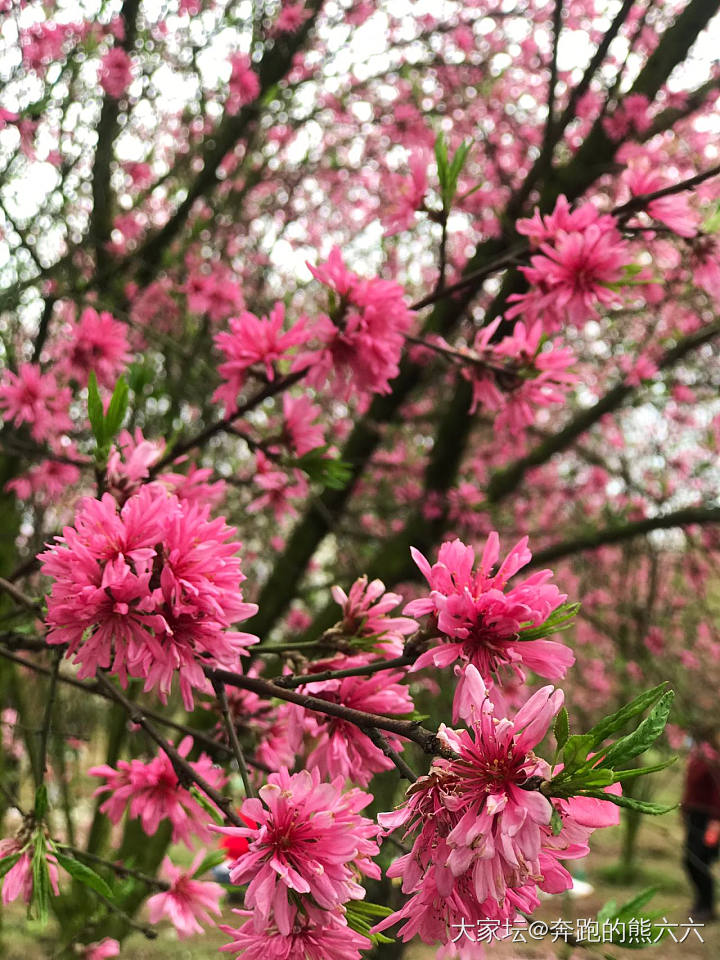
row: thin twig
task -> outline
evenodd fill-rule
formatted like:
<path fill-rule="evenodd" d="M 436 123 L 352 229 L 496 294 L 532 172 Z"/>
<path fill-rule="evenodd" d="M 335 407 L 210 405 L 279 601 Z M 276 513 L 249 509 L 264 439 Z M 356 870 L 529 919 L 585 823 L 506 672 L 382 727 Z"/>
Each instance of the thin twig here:
<path fill-rule="evenodd" d="M 42 727 L 40 733 L 40 742 L 39 746 L 37 780 L 38 785 L 42 784 L 46 772 L 47 758 L 47 747 L 54 706 L 56 698 L 60 663 L 62 656 L 62 650 L 56 650 L 53 665 L 51 669 L 46 708 Z"/>
<path fill-rule="evenodd" d="M 235 826 L 244 826 L 243 822 L 236 813 L 231 799 L 222 795 L 198 773 L 186 759 L 180 755 L 176 748 L 162 737 L 153 724 L 146 717 L 142 707 L 130 700 L 100 671 L 97 676 L 100 683 L 108 692 L 126 711 L 132 721 L 142 727 L 148 735 L 163 751 L 170 761 L 181 785 L 188 789 L 194 782 L 223 813 L 226 819 Z"/>
<path fill-rule="evenodd" d="M 251 780 L 244 754 L 238 739 L 236 729 L 230 711 L 224 682 L 218 679 L 212 682 L 219 702 L 228 737 L 232 748 L 233 754 L 239 770 L 247 797 L 253 797 L 257 795 Z"/>
<path fill-rule="evenodd" d="M 40 613 L 42 610 L 42 606 L 31 599 L 12 583 L 4 578 L 0 577 L 0 592 L 4 592 L 8 595 L 18 604 L 35 613 Z"/>
<path fill-rule="evenodd" d="M 142 707 L 143 711 L 147 717 L 156 722 L 192 737 L 196 742 L 213 750 L 218 750 L 229 755 L 233 750 L 227 745 L 208 736 L 204 733 L 188 726 L 168 718 L 150 708 Z M 98 684 L 85 683 L 65 674 L 59 673 L 58 681 L 81 690 L 86 693 L 108 699 L 112 699 L 104 689 L 100 688 Z M 0 656 L 21 666 L 47 676 L 51 675 L 51 670 L 19 656 L 13 652 L 0 646 Z M 247 761 L 249 765 L 266 772 L 270 772 L 268 767 L 263 763 L 252 757 L 248 757 Z"/>
<path fill-rule="evenodd" d="M 369 738 L 383 753 L 387 757 L 391 760 L 400 773 L 401 776 L 412 783 L 417 781 L 418 777 L 398 752 L 394 750 L 382 732 L 376 728 L 369 728 L 364 731 Z"/>
<path fill-rule="evenodd" d="M 362 666 L 335 670 L 328 670 L 315 673 L 292 675 L 284 675 L 273 678 L 273 683 L 286 689 L 293 689 L 304 684 L 360 676 L 369 676 L 381 671 L 408 666 L 414 662 L 416 655 L 403 655 L 386 661 L 378 660 Z"/>
<path fill-rule="evenodd" d="M 128 876 L 139 880 L 149 886 L 166 891 L 170 889 L 170 884 L 130 867 L 124 866 L 68 844 L 62 843 L 55 844 L 62 850 L 67 850 L 77 859 L 84 859 L 96 864 L 106 867 L 121 876 Z"/>
<path fill-rule="evenodd" d="M 314 696 L 285 689 L 269 680 L 235 673 L 230 671 L 205 667 L 204 672 L 210 680 L 220 679 L 227 685 L 249 690 L 266 699 L 280 699 L 297 704 L 305 709 L 335 717 L 348 722 L 365 731 L 374 728 L 392 733 L 418 743 L 427 754 L 440 755 L 450 759 L 456 759 L 455 753 L 443 743 L 434 732 L 425 728 L 417 721 L 389 717 L 358 710 Z"/>

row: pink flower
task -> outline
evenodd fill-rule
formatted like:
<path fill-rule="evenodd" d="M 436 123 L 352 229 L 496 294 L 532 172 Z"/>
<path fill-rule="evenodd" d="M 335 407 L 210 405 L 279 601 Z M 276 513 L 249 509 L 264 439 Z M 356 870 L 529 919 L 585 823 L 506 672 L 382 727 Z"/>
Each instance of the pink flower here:
<path fill-rule="evenodd" d="M 217 370 L 226 382 L 215 392 L 214 399 L 224 403 L 228 415 L 235 409 L 237 395 L 244 384 L 247 373 L 254 365 L 262 365 L 268 380 L 272 381 L 275 376 L 275 364 L 287 356 L 289 350 L 305 342 L 309 335 L 306 329 L 306 319 L 302 317 L 286 331 L 283 330 L 285 315 L 284 304 L 277 302 L 267 317 L 259 318 L 246 310 L 229 321 L 230 331 L 217 334 L 215 338 L 216 345 L 226 358 Z"/>
<path fill-rule="evenodd" d="M 259 78 L 252 68 L 250 58 L 245 54 L 237 53 L 231 59 L 231 76 L 229 82 L 229 94 L 227 108 L 230 113 L 237 113 L 241 107 L 246 105 L 257 99 L 261 89 Z"/>
<path fill-rule="evenodd" d="M 2 903 L 6 905 L 12 902 L 21 896 L 28 905 L 32 900 L 34 885 L 33 858 L 30 841 L 26 838 L 12 837 L 0 840 L 0 860 L 20 854 L 19 858 L 5 874 L 2 883 Z M 46 852 L 45 857 L 51 889 L 54 896 L 59 896 L 57 860 L 52 853 Z"/>
<path fill-rule="evenodd" d="M 234 910 L 233 912 L 248 919 L 241 927 L 235 928 L 228 925 L 220 925 L 220 929 L 232 937 L 232 942 L 220 947 L 220 951 L 236 953 L 245 960 L 360 960 L 361 952 L 370 949 L 371 943 L 368 939 L 347 926 L 342 918 L 336 914 L 309 907 L 306 914 L 296 910 L 291 929 L 286 933 L 281 932 L 273 921 L 258 924 L 251 911 Z"/>
<path fill-rule="evenodd" d="M 105 960 L 108 958 L 118 956 L 120 952 L 120 946 L 117 940 L 107 937 L 98 942 L 89 944 L 85 949 L 83 955 L 83 960 Z"/>
<path fill-rule="evenodd" d="M 212 274 L 192 274 L 188 280 L 185 288 L 187 296 L 189 310 L 194 313 L 206 314 L 215 322 L 223 321 L 235 311 L 242 308 L 244 302 L 242 292 L 238 286 L 232 279 L 219 277 Z"/>
<path fill-rule="evenodd" d="M 432 566 L 415 548 L 411 548 L 412 557 L 431 587 L 430 596 L 410 602 L 403 611 L 415 617 L 428 615 L 442 642 L 419 657 L 412 669 L 417 670 L 430 665 L 445 667 L 459 659 L 476 667 L 486 683 L 501 666 L 508 666 L 521 675 L 523 665 L 549 679 L 561 678 L 574 660 L 572 652 L 562 644 L 545 639 L 524 640 L 522 635 L 534 627 L 541 626 L 566 598 L 555 585 L 548 583 L 553 573 L 548 570 L 539 571 L 509 590 L 506 583 L 532 558 L 525 537 L 514 546 L 495 574 L 491 574 L 499 559 L 499 536 L 494 532 L 488 536 L 478 569 L 474 569 L 475 551 L 458 540 L 444 543 L 440 548 L 437 563 Z M 456 691 L 454 718 L 463 696 L 463 680 Z"/>
<path fill-rule="evenodd" d="M 149 478 L 149 468 L 161 457 L 165 445 L 163 441 L 150 441 L 145 439 L 140 428 L 136 428 L 134 436 L 126 430 L 121 431 L 108 457 L 106 472 L 106 480 L 107 488 L 119 502 L 123 502 L 132 494 L 138 490 L 143 480 Z"/>
<path fill-rule="evenodd" d="M 324 442 L 323 426 L 313 422 L 321 416 L 322 412 L 319 406 L 315 404 L 306 395 L 296 396 L 286 393 L 283 396 L 283 413 L 284 417 L 283 432 L 291 449 L 300 457 L 314 449 L 323 446 Z"/>
<path fill-rule="evenodd" d="M 546 337 L 539 321 L 529 326 L 522 322 L 516 323 L 511 334 L 496 342 L 494 336 L 502 318 L 498 318 L 477 333 L 472 351 L 464 348 L 454 352 L 469 361 L 462 368 L 461 375 L 471 382 L 473 389 L 471 415 L 481 403 L 489 410 L 496 411 L 495 429 L 499 432 L 506 428 L 516 434 L 535 420 L 534 408 L 564 402 L 567 390 L 578 378 L 568 370 L 575 360 L 571 350 L 553 345 L 551 349 L 542 348 Z M 438 337 L 441 346 L 446 342 Z"/>
<path fill-rule="evenodd" d="M 422 208 L 428 185 L 427 176 L 427 168 L 430 161 L 430 155 L 428 150 L 421 148 L 411 151 L 408 163 L 410 170 L 410 177 L 391 173 L 387 187 L 387 201 L 382 207 L 381 218 L 387 237 L 408 229 L 413 225 L 416 211 Z"/>
<path fill-rule="evenodd" d="M 307 757 L 306 766 L 308 770 L 318 769 L 323 777 L 350 779 L 361 786 L 367 786 L 375 773 L 392 768 L 393 762 L 355 725 L 334 717 L 313 714 L 305 718 L 305 729 L 315 741 L 315 747 Z M 415 709 L 408 690 L 398 682 L 404 677 L 404 670 L 384 670 L 369 676 L 359 676 L 304 684 L 301 690 L 319 698 L 365 712 L 392 716 L 410 713 Z M 332 661 L 331 669 L 346 669 L 364 665 L 370 661 L 369 656 L 355 656 Z M 402 739 L 386 732 L 385 736 L 392 749 L 402 751 Z M 326 663 L 316 665 L 319 670 L 328 667 Z"/>
<path fill-rule="evenodd" d="M 171 761 L 163 751 L 146 764 L 139 760 L 119 761 L 116 769 L 106 765 L 91 768 L 88 773 L 106 782 L 95 790 L 94 796 L 108 795 L 100 809 L 116 825 L 128 810 L 129 818 L 140 818 L 144 834 L 154 835 L 161 821 L 168 819 L 173 827 L 172 842 L 184 842 L 189 849 L 193 849 L 195 836 L 207 841 L 212 837 L 207 828 L 208 814 L 186 789 L 181 787 Z M 227 779 L 204 753 L 198 760 L 189 762 L 193 769 L 216 789 L 221 789 Z M 189 735 L 177 747 L 181 756 L 186 757 L 194 744 Z"/>
<path fill-rule="evenodd" d="M 209 520 L 209 508 L 182 501 L 155 485 L 143 487 L 120 508 L 110 493 L 100 500 L 84 499 L 78 509 L 74 527 L 68 527 L 40 557 L 45 574 L 54 579 L 48 601 L 48 644 L 68 643 L 68 652 L 81 666 L 80 677 L 93 676 L 98 668 L 110 669 L 125 685 L 128 675 L 145 679 L 145 691 L 158 686 L 161 699 L 165 701 L 177 672 L 186 709 L 193 709 L 192 688 L 209 689 L 202 666 L 214 665 L 237 670 L 239 657 L 257 638 L 231 630 L 230 626 L 254 615 L 258 607 L 242 601 L 240 561 L 236 554 L 240 544 L 230 539 L 236 532 L 220 518 Z"/>
<path fill-rule="evenodd" d="M 577 324 L 594 317 L 598 305 L 606 307 L 619 302 L 619 296 L 612 286 L 621 283 L 624 267 L 629 261 L 627 245 L 618 232 L 615 219 L 610 215 L 600 216 L 587 204 L 573 212 L 569 210 L 566 199 L 561 197 L 553 214 L 542 218 L 536 213 L 532 220 L 522 221 L 522 231 L 539 243 L 540 253 L 531 257 L 530 266 L 520 268 L 531 286 L 529 293 L 511 295 L 508 299 L 516 304 L 506 314 L 508 319 L 523 312 L 531 324 L 540 318 L 546 330 L 558 329 L 566 321 Z"/>
<path fill-rule="evenodd" d="M 632 386 L 638 386 L 644 381 L 649 380 L 656 374 L 658 370 L 657 366 L 653 360 L 645 354 L 641 354 L 636 357 L 626 356 L 622 358 L 621 366 L 626 375 L 626 382 Z"/>
<path fill-rule="evenodd" d="M 343 619 L 336 627 L 345 637 L 373 640 L 376 647 L 389 655 L 397 656 L 402 653 L 405 638 L 416 631 L 419 625 L 412 618 L 388 615 L 402 602 L 402 598 L 398 593 L 386 592 L 383 582 L 376 579 L 368 584 L 367 577 L 364 576 L 355 581 L 347 594 L 337 585 L 332 588 L 333 599 L 341 606 Z"/>
<path fill-rule="evenodd" d="M 312 16 L 312 11 L 305 9 L 303 2 L 292 3 L 288 3 L 287 0 L 283 0 L 281 9 L 273 25 L 272 31 L 277 34 L 286 33 L 294 33 L 301 27 L 304 22 Z"/>
<path fill-rule="evenodd" d="M 376 279 L 364 279 L 345 268 L 339 248 L 334 247 L 325 263 L 315 267 L 308 265 L 314 277 L 333 291 L 337 305 L 332 317 L 321 317 L 314 331 L 323 345 L 318 351 L 300 354 L 292 369 L 301 369 L 310 363 L 311 369 L 307 382 L 319 388 L 329 378 L 337 379 L 346 400 L 354 389 L 362 395 L 390 393 L 390 382 L 399 372 L 398 364 L 404 345 L 404 334 L 410 327 L 413 315 L 406 305 L 402 288 L 393 282 Z"/>
<path fill-rule="evenodd" d="M 560 195 L 552 212 L 542 216 L 537 208 L 534 212 L 532 218 L 517 220 L 517 232 L 529 237 L 534 246 L 538 246 L 544 242 L 552 242 L 558 233 L 583 232 L 590 224 L 599 223 L 603 228 L 610 227 L 614 224 L 613 218 L 606 215 L 600 215 L 596 207 L 591 203 L 584 203 L 577 207 L 571 207 L 565 195 Z"/>
<path fill-rule="evenodd" d="M 19 499 L 28 499 L 35 494 L 40 503 L 49 503 L 63 494 L 80 480 L 81 474 L 77 466 L 52 459 L 48 459 L 32 467 L 26 473 L 9 480 L 4 489 L 13 491 Z"/>
<path fill-rule="evenodd" d="M 650 201 L 645 208 L 652 218 L 666 225 L 678 235 L 687 238 L 696 236 L 699 219 L 698 214 L 689 206 L 687 195 L 680 193 Z M 667 179 L 656 171 L 651 171 L 646 163 L 634 163 L 629 166 L 624 178 L 628 185 L 633 197 L 653 193 L 670 185 Z"/>
<path fill-rule="evenodd" d="M 218 883 L 193 879 L 193 875 L 200 865 L 205 855 L 205 850 L 199 850 L 190 867 L 184 870 L 174 865 L 167 856 L 163 859 L 161 875 L 170 882 L 170 889 L 150 897 L 147 901 L 150 923 L 158 923 L 163 916 L 167 917 L 175 928 L 179 939 L 183 939 L 204 931 L 198 920 L 215 925 L 210 914 L 220 915 L 219 899 L 225 894 L 223 888 Z"/>
<path fill-rule="evenodd" d="M 127 52 L 121 47 L 113 47 L 102 56 L 99 78 L 102 88 L 111 98 L 118 99 L 124 95 L 132 80 L 132 62 Z"/>
<path fill-rule="evenodd" d="M 552 768 L 532 750 L 541 741 L 563 701 L 563 693 L 548 686 L 536 692 L 511 719 L 497 716 L 479 672 L 469 665 L 467 675 L 471 695 L 462 712 L 471 730 L 439 729 L 439 738 L 457 755 L 457 759 L 435 759 L 429 772 L 408 789 L 406 805 L 394 813 L 380 815 L 379 820 L 388 831 L 407 824 L 407 833 L 419 831 L 411 851 L 391 865 L 387 876 L 403 878 L 403 891 L 412 895 L 403 908 L 374 928 L 381 930 L 401 920 L 407 921 L 399 933 L 405 941 L 417 933 L 428 943 L 438 939 L 443 926 L 463 916 L 470 925 L 481 919 L 514 919 L 517 911 L 532 912 L 538 902 L 536 886 L 553 893 L 569 888 L 573 879 L 557 861 L 586 854 L 588 837 L 594 828 L 618 822 L 617 810 L 604 800 L 586 804 L 586 798 L 552 802 L 531 786 L 536 779 L 548 780 Z M 554 805 L 563 826 L 558 836 L 549 828 Z"/>
<path fill-rule="evenodd" d="M 125 325 L 118 321 L 107 311 L 98 312 L 92 308 L 87 308 L 82 313 L 78 322 L 64 335 L 56 350 L 58 361 L 57 368 L 68 378 L 83 386 L 87 384 L 90 371 L 94 372 L 100 385 L 112 389 L 118 377 L 131 360 Z"/>
<path fill-rule="evenodd" d="M 244 904 L 252 909 L 258 924 L 268 925 L 272 916 L 279 932 L 287 937 L 292 931 L 297 907 L 317 906 L 330 911 L 351 899 L 363 899 L 365 890 L 356 881 L 357 871 L 379 879 L 379 870 L 371 859 L 379 852 L 375 839 L 378 828 L 372 821 L 358 814 L 373 798 L 357 789 L 342 793 L 343 780 L 323 784 L 317 771 L 291 774 L 285 769 L 269 776 L 267 784 L 260 789 L 260 797 L 244 800 L 242 815 L 260 826 L 256 829 L 245 827 L 213 828 L 222 834 L 248 838 L 249 851 L 231 866 L 231 881 L 238 884 L 248 883 Z"/>
<path fill-rule="evenodd" d="M 4 129 L 8 125 L 17 121 L 20 116 L 18 114 L 0 107 L 0 130 Z"/>
<path fill-rule="evenodd" d="M 30 426 L 33 438 L 41 442 L 52 435 L 71 429 L 72 425 L 68 413 L 72 393 L 68 387 L 59 387 L 53 373 L 42 373 L 38 364 L 25 363 L 20 365 L 17 375 L 9 370 L 5 370 L 0 383 L 0 411 L 4 420 L 12 420 L 17 427 L 26 422 Z"/>

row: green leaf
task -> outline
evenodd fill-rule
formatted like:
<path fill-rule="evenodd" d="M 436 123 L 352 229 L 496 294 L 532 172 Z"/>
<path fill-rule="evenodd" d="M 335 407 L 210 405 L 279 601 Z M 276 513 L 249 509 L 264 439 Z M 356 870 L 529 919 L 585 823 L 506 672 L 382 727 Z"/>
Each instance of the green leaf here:
<path fill-rule="evenodd" d="M 591 734 L 570 736 L 565 745 L 563 751 L 564 774 L 576 768 L 586 760 L 589 751 L 593 745 L 593 738 Z"/>
<path fill-rule="evenodd" d="M 674 756 L 662 762 L 644 767 L 638 767 L 625 770 L 614 770 L 615 781 L 623 782 L 641 776 L 663 770 L 676 762 L 678 758 Z"/>
<path fill-rule="evenodd" d="M 302 469 L 312 481 L 320 483 L 327 488 L 336 489 L 344 489 L 351 478 L 352 472 L 351 465 L 344 461 L 327 455 L 330 446 L 324 445 L 309 451 L 300 458 L 290 461 L 290 465 Z"/>
<path fill-rule="evenodd" d="M 718 203 L 715 211 L 706 218 L 701 225 L 701 229 L 703 233 L 715 233 L 720 231 L 720 203 Z"/>
<path fill-rule="evenodd" d="M 444 214 L 448 213 L 457 192 L 458 180 L 472 145 L 472 141 L 463 141 L 450 161 L 444 134 L 440 131 L 435 142 L 435 153 L 440 191 Z"/>
<path fill-rule="evenodd" d="M 393 939 L 381 933 L 371 934 L 370 930 L 376 921 L 390 915 L 393 911 L 386 907 L 364 901 L 351 901 L 346 906 L 346 918 L 348 926 L 355 931 L 368 938 L 374 944 L 395 942 Z"/>
<path fill-rule="evenodd" d="M 556 836 L 562 831 L 563 823 L 561 816 L 555 807 L 553 807 L 550 824 L 552 834 Z"/>
<path fill-rule="evenodd" d="M 105 419 L 105 442 L 108 443 L 116 436 L 122 426 L 128 407 L 128 399 L 129 389 L 127 383 L 123 377 L 120 377 L 115 386 Z"/>
<path fill-rule="evenodd" d="M 210 853 L 205 857 L 193 874 L 193 879 L 201 876 L 224 863 L 227 856 L 227 852 L 223 850 L 218 850 Z"/>
<path fill-rule="evenodd" d="M 375 918 L 384 918 L 388 916 L 393 912 L 391 908 L 363 900 L 352 901 L 352 907 L 353 911 L 362 914 Z"/>
<path fill-rule="evenodd" d="M 597 746 L 605 740 L 613 733 L 624 728 L 630 720 L 655 704 L 667 690 L 667 682 L 664 682 L 653 689 L 646 691 L 614 713 L 600 721 L 589 733 L 593 739 L 593 746 Z"/>
<path fill-rule="evenodd" d="M 539 626 L 519 630 L 519 641 L 526 641 L 540 639 L 569 628 L 581 605 L 579 602 L 564 604 L 559 607 Z"/>
<path fill-rule="evenodd" d="M 627 921 L 637 916 L 642 909 L 655 895 L 660 888 L 654 885 L 643 890 L 630 900 L 622 905 L 615 916 L 622 921 Z"/>
<path fill-rule="evenodd" d="M 611 802 L 618 806 L 653 815 L 663 815 L 677 808 L 678 804 L 667 805 L 663 805 L 641 800 L 633 797 L 613 794 L 595 790 L 581 790 L 575 795 L 582 796 L 586 796 Z"/>
<path fill-rule="evenodd" d="M 192 786 L 189 791 L 192 796 L 195 800 L 212 818 L 217 825 L 224 825 L 224 819 L 215 806 L 196 786 Z"/>
<path fill-rule="evenodd" d="M 443 196 L 448 183 L 449 169 L 447 145 L 443 133 L 439 132 L 435 141 L 434 149 L 437 166 L 438 179 Z"/>
<path fill-rule="evenodd" d="M 48 809 L 48 797 L 46 785 L 43 783 L 36 789 L 34 804 L 34 810 L 35 816 L 38 821 L 42 821 L 44 819 Z"/>
<path fill-rule="evenodd" d="M 569 722 L 567 710 L 562 706 L 555 720 L 553 731 L 557 744 L 558 749 L 562 749 L 567 742 L 569 735 Z"/>
<path fill-rule="evenodd" d="M 55 855 L 59 864 L 74 880 L 91 889 L 108 899 L 112 900 L 113 895 L 111 889 L 105 880 L 93 870 L 85 864 L 74 858 L 66 856 L 56 851 Z"/>
<path fill-rule="evenodd" d="M 23 853 L 19 852 L 7 856 L 0 859 L 0 878 L 4 877 L 7 872 L 16 864 Z"/>
<path fill-rule="evenodd" d="M 606 767 L 613 767 L 619 764 L 625 764 L 628 760 L 645 752 L 658 738 L 665 728 L 674 697 L 674 691 L 669 691 L 663 694 L 648 716 L 639 725 L 635 731 L 611 745 L 604 755 L 602 765 Z"/>
<path fill-rule="evenodd" d="M 46 924 L 49 914 L 49 904 L 51 889 L 49 873 L 46 855 L 46 847 L 43 833 L 38 830 L 35 835 L 32 863 L 33 888 L 32 901 L 37 910 L 37 917 L 41 924 Z"/>
<path fill-rule="evenodd" d="M 596 918 L 599 923 L 603 923 L 608 920 L 616 919 L 618 908 L 616 899 L 611 899 L 602 906 L 598 912 Z"/>
<path fill-rule="evenodd" d="M 105 420 L 103 411 L 103 407 L 98 388 L 97 380 L 94 371 L 89 374 L 88 387 L 88 415 L 96 442 L 100 449 L 105 445 Z"/>

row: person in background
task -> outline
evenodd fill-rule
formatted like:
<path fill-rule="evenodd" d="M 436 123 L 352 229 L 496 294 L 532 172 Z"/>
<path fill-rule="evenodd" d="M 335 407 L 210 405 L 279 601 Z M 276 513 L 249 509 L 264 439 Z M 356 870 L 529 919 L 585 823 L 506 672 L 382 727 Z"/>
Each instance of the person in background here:
<path fill-rule="evenodd" d="M 686 831 L 684 853 L 684 865 L 695 892 L 695 898 L 690 915 L 695 922 L 708 923 L 715 919 L 713 863 L 717 858 L 720 845 L 720 752 L 717 728 L 704 728 L 697 731 L 688 760 L 682 803 L 682 808 Z"/>

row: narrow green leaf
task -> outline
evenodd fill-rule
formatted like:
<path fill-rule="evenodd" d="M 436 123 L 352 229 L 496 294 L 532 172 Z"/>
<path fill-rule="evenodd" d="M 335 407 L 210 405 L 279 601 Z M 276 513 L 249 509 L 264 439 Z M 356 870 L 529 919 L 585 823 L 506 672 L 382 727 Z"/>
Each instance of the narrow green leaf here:
<path fill-rule="evenodd" d="M 51 889 L 46 853 L 45 839 L 41 831 L 36 831 L 32 864 L 33 887 L 32 902 L 37 911 L 37 917 L 41 924 L 46 924 L 49 914 L 49 904 Z"/>
<path fill-rule="evenodd" d="M 123 377 L 120 377 L 115 386 L 112 397 L 110 401 L 105 419 L 105 442 L 108 443 L 116 436 L 122 426 L 128 407 L 128 399 L 129 389 L 127 383 Z"/>
<path fill-rule="evenodd" d="M 223 817 L 213 803 L 196 787 L 192 786 L 189 792 L 195 800 L 212 818 L 217 825 L 224 825 Z"/>
<path fill-rule="evenodd" d="M 89 374 L 88 387 L 88 415 L 96 442 L 99 448 L 104 446 L 106 441 L 105 436 L 105 420 L 103 411 L 103 407 L 98 388 L 97 380 L 94 371 Z"/>
<path fill-rule="evenodd" d="M 611 920 L 616 918 L 618 908 L 616 899 L 611 899 L 602 906 L 598 912 L 596 918 L 599 923 L 603 923 L 606 921 Z"/>
<path fill-rule="evenodd" d="M 565 745 L 569 737 L 569 722 L 567 710 L 562 706 L 555 720 L 553 731 L 557 744 L 558 749 L 562 749 Z"/>
<path fill-rule="evenodd" d="M 574 735 L 569 737 L 563 749 L 563 761 L 565 769 L 563 773 L 568 772 L 578 766 L 586 760 L 589 751 L 593 745 L 593 738 L 591 734 L 586 734 L 582 735 Z"/>
<path fill-rule="evenodd" d="M 627 921 L 637 916 L 642 909 L 655 895 L 660 888 L 656 886 L 651 886 L 641 891 L 635 896 L 620 907 L 616 915 L 621 921 Z"/>
<path fill-rule="evenodd" d="M 678 804 L 667 805 L 663 805 L 641 800 L 633 797 L 613 794 L 595 790 L 581 790 L 577 795 L 593 797 L 599 799 L 611 802 L 618 806 L 653 815 L 663 815 L 677 808 Z"/>
<path fill-rule="evenodd" d="M 625 770 L 614 770 L 615 781 L 622 782 L 665 769 L 676 762 L 678 758 L 674 756 L 660 763 L 643 767 L 638 767 Z"/>
<path fill-rule="evenodd" d="M 218 850 L 210 853 L 205 857 L 193 874 L 193 878 L 199 877 L 224 863 L 227 857 L 227 852 L 223 850 Z"/>
<path fill-rule="evenodd" d="M 434 148 L 437 166 L 438 179 L 441 189 L 441 194 L 445 192 L 447 186 L 449 170 L 447 146 L 443 133 L 441 131 L 436 137 Z"/>
<path fill-rule="evenodd" d="M 550 824 L 552 834 L 556 836 L 562 831 L 563 823 L 561 816 L 555 807 L 553 807 Z"/>
<path fill-rule="evenodd" d="M 72 857 L 66 856 L 56 851 L 55 855 L 60 866 L 76 881 L 100 894 L 108 899 L 112 900 L 112 890 L 104 879 L 87 865 Z"/>
<path fill-rule="evenodd" d="M 614 713 L 600 721 L 589 733 L 592 737 L 594 746 L 599 745 L 613 733 L 625 727 L 629 720 L 642 713 L 657 702 L 667 690 L 667 682 L 664 682 L 653 689 L 646 691 Z"/>
<path fill-rule="evenodd" d="M 384 918 L 388 916 L 393 912 L 391 908 L 363 900 L 352 901 L 352 910 L 357 913 L 364 914 L 376 918 Z"/>
<path fill-rule="evenodd" d="M 574 618 L 580 608 L 580 603 L 575 602 L 568 604 L 564 604 L 551 614 L 545 622 L 538 626 L 519 630 L 519 641 L 526 641 L 540 639 L 565 630 L 571 626 Z"/>
<path fill-rule="evenodd" d="M 604 755 L 602 765 L 608 767 L 613 767 L 643 753 L 657 740 L 665 728 L 674 697 L 674 691 L 669 691 L 663 694 L 648 716 L 639 725 L 635 731 L 611 745 Z"/>
<path fill-rule="evenodd" d="M 0 878 L 4 877 L 7 872 L 16 864 L 23 853 L 19 852 L 7 856 L 0 859 Z"/>

